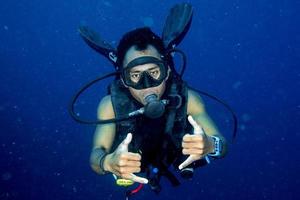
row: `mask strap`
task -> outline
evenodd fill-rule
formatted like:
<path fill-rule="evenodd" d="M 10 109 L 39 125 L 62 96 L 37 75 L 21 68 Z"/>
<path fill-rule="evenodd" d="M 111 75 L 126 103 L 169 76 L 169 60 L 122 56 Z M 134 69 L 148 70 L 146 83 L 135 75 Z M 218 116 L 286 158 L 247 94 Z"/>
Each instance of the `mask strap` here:
<path fill-rule="evenodd" d="M 127 68 L 131 68 L 136 66 L 145 64 L 150 63 L 163 63 L 164 65 L 164 61 L 152 56 L 142 56 L 144 57 L 140 57 L 135 59 L 128 63 L 126 67 L 125 66 L 125 70 Z"/>

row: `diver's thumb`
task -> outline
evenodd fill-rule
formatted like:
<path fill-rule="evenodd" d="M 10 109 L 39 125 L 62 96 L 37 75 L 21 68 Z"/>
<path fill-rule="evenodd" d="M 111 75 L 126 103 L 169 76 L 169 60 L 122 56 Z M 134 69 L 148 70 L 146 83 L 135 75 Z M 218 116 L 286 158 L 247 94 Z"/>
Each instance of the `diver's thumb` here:
<path fill-rule="evenodd" d="M 132 139 L 132 134 L 130 133 L 128 133 L 126 137 L 118 147 L 118 151 L 123 152 L 128 152 L 128 146 L 130 143 Z"/>

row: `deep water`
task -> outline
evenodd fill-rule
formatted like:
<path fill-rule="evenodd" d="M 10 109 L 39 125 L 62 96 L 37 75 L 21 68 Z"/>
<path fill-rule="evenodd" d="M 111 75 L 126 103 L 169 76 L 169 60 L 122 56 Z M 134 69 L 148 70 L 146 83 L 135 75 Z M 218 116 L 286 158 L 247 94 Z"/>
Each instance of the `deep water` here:
<path fill-rule="evenodd" d="M 78 25 L 87 25 L 98 31 L 102 37 L 116 45 L 123 33 L 137 27 L 150 26 L 157 34 L 161 33 L 168 10 L 178 1 L 171 0 L 127 1 L 90 0 L 40 1 L 8 0 L 2 2 L 0 8 L 0 117 L 1 121 L 0 138 L 0 200 L 21 199 L 65 200 L 106 199 L 124 199 L 124 189 L 115 186 L 112 176 L 98 176 L 89 168 L 89 156 L 95 127 L 79 124 L 73 121 L 67 111 L 69 101 L 73 94 L 86 82 L 113 70 L 113 68 L 107 60 L 89 48 L 82 40 L 77 31 Z M 299 1 L 277 0 L 227 0 L 203 1 L 190 0 L 194 7 L 194 14 L 191 28 L 179 48 L 185 51 L 188 58 L 188 65 L 184 78 L 189 84 L 219 97 L 232 106 L 239 119 L 238 137 L 235 143 L 230 146 L 228 156 L 196 171 L 193 181 L 183 181 L 181 187 L 173 188 L 166 179 L 162 181 L 163 189 L 160 195 L 155 195 L 147 186 L 131 199 L 166 199 L 205 200 L 260 199 L 285 200 L 300 199 L 299 189 L 300 179 L 298 172 L 300 168 L 299 146 L 300 134 L 300 100 L 299 96 L 300 60 Z M 79 101 L 76 108 L 82 117 L 95 118 L 97 105 L 106 92 L 110 80 L 100 83 L 87 92 Z M 221 132 L 230 140 L 232 127 L 230 115 L 223 107 L 208 98 L 204 97 L 209 115 L 213 118 Z"/>

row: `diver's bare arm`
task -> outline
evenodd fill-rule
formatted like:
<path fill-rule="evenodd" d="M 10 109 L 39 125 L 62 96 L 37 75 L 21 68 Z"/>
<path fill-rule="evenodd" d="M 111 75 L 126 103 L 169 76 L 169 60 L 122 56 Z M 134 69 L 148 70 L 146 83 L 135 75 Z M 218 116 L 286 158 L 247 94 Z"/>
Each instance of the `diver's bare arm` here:
<path fill-rule="evenodd" d="M 204 104 L 201 99 L 201 98 L 198 94 L 193 91 L 189 90 L 188 93 L 188 108 L 187 110 L 188 114 L 193 116 L 194 120 L 202 126 L 206 135 L 213 136 L 217 136 L 222 140 L 223 144 L 223 149 L 221 157 L 225 156 L 227 149 L 226 140 L 218 130 L 216 126 L 207 113 L 206 113 Z"/>
<path fill-rule="evenodd" d="M 102 169 L 101 170 L 99 165 L 101 157 L 101 151 L 104 151 L 103 150 L 107 153 L 109 152 L 112 146 L 114 140 L 116 128 L 114 123 L 109 123 L 111 124 L 105 124 L 99 125 L 97 126 L 94 134 L 93 145 L 92 151 L 90 157 L 90 163 L 91 167 L 95 172 L 99 174 L 103 174 L 103 170 Z M 101 101 L 98 108 L 98 119 L 108 119 L 115 118 L 115 116 L 112 105 L 110 96 L 105 96 Z"/>

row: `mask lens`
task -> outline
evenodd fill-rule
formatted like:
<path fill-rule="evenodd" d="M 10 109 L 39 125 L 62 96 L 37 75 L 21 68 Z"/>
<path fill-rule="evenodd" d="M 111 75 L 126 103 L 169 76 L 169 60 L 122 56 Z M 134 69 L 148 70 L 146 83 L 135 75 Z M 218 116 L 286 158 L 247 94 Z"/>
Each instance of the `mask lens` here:
<path fill-rule="evenodd" d="M 127 86 L 132 87 L 136 89 L 143 89 L 151 87 L 155 87 L 161 84 L 164 79 L 166 78 L 167 74 L 167 69 L 165 66 L 163 61 L 158 59 L 154 57 L 141 57 L 132 61 L 133 64 L 130 63 L 123 71 L 122 76 L 124 81 Z M 143 65 L 146 64 L 151 64 L 151 66 L 145 70 L 140 70 L 139 65 Z"/>
<path fill-rule="evenodd" d="M 130 83 L 131 82 L 135 84 L 139 82 L 142 75 L 142 72 L 129 72 Z"/>
<path fill-rule="evenodd" d="M 157 66 L 148 70 L 147 71 L 147 72 L 153 79 L 158 80 L 161 78 L 161 70 L 159 66 Z"/>
<path fill-rule="evenodd" d="M 161 78 L 161 67 L 157 65 L 155 65 L 155 66 L 148 69 L 149 70 L 142 71 L 138 71 L 133 68 L 134 69 L 129 70 L 129 74 L 130 80 L 132 83 L 138 83 L 146 74 L 151 77 L 155 80 L 160 80 Z"/>

